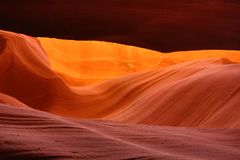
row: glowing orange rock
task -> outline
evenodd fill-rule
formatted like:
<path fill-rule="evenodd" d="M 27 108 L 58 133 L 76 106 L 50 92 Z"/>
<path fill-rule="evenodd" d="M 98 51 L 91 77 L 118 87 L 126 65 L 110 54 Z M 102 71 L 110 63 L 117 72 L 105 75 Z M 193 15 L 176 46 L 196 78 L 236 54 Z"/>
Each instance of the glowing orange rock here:
<path fill-rule="evenodd" d="M 5 45 L 1 50 L 0 61 L 0 92 L 15 98 L 27 105 L 33 108 L 65 116 L 77 118 L 87 118 L 112 120 L 122 122 L 128 122 L 163 125 L 182 126 L 211 127 L 221 127 L 236 128 L 240 126 L 239 109 L 239 83 L 240 79 L 239 70 L 239 56 L 240 51 L 193 51 L 165 54 L 140 48 L 104 42 L 80 41 L 73 41 L 43 38 L 35 39 L 37 38 L 11 32 L 1 31 L 1 43 Z M 232 114 L 225 114 L 227 112 Z"/>

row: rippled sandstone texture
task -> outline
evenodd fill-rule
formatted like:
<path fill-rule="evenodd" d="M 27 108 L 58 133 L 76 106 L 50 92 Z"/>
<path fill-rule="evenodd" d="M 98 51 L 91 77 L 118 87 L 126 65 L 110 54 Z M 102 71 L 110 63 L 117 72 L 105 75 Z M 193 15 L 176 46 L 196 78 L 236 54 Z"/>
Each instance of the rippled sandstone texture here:
<path fill-rule="evenodd" d="M 37 38 L 1 30 L 0 35 L 0 122 L 1 130 L 0 134 L 1 140 L 0 159 L 34 159 L 38 158 L 49 159 L 160 159 L 237 159 L 239 155 L 240 134 L 239 130 L 240 124 L 239 114 L 240 110 L 240 71 L 240 51 L 222 50 L 183 51 L 166 54 L 159 52 L 136 47 L 107 42 L 91 41 L 79 41 L 44 38 Z"/>

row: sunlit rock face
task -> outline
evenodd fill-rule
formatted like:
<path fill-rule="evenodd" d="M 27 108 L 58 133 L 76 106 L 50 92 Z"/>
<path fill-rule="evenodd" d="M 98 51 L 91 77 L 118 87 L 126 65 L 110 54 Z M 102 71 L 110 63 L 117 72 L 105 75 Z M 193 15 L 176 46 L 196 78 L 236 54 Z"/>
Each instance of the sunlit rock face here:
<path fill-rule="evenodd" d="M 146 49 L 106 42 L 94 41 L 79 41 L 67 40 L 44 38 L 38 38 L 42 46 L 46 52 L 50 61 L 52 69 L 57 72 L 71 84 L 74 85 L 81 85 L 90 84 L 117 77 L 140 71 L 153 69 L 158 67 L 162 58 L 162 54 L 158 52 Z"/>
<path fill-rule="evenodd" d="M 174 52 L 170 54 L 166 54 L 159 52 L 142 48 L 101 41 L 86 41 L 66 40 L 51 38 L 38 38 L 49 59 L 51 65 L 51 69 L 60 74 L 66 81 L 72 85 L 79 85 L 92 84 L 106 80 L 136 72 L 150 70 L 163 67 L 168 66 L 182 62 L 210 58 L 223 58 L 228 59 L 233 62 L 240 62 L 239 51 L 215 50 L 184 51 Z"/>
<path fill-rule="evenodd" d="M 22 34 L 0 30 L 0 126 L 1 130 L 0 135 L 1 139 L 0 158 L 20 159 L 39 158 L 46 159 L 50 157 L 61 159 L 129 159 L 133 158 L 160 159 L 234 159 L 239 158 L 240 110 L 240 50 L 204 50 L 164 53 L 137 47 L 102 41 L 81 41 L 39 37 L 32 37 Z"/>

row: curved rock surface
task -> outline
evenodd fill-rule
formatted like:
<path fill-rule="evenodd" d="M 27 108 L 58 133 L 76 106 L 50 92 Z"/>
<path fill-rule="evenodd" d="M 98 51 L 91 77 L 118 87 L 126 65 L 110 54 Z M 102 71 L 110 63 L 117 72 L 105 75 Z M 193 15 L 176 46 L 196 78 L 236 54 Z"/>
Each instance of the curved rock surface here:
<path fill-rule="evenodd" d="M 240 134 L 239 130 L 240 126 L 240 83 L 240 51 L 213 50 L 191 51 L 183 51 L 166 54 L 141 48 L 106 42 L 90 41 L 77 41 L 30 37 L 25 35 L 0 30 L 0 116 L 1 140 L 0 159 L 34 159 L 38 158 L 47 159 L 237 159 L 239 155 Z"/>

